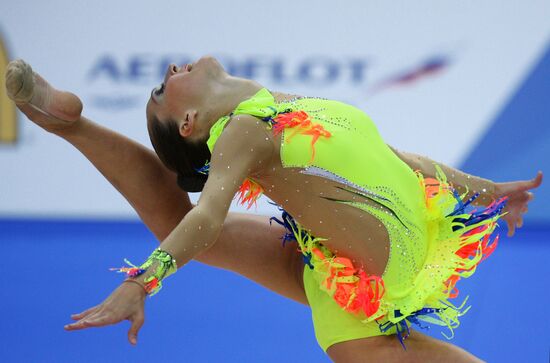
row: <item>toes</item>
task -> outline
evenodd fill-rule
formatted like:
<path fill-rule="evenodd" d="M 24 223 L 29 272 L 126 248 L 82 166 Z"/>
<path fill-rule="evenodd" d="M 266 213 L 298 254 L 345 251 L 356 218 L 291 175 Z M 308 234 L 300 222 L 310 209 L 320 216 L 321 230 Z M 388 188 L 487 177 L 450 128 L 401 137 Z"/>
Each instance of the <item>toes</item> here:
<path fill-rule="evenodd" d="M 32 98 L 34 87 L 34 77 L 32 69 L 29 64 L 28 64 L 22 60 L 17 60 L 9 63 L 6 72 L 6 87 L 8 95 L 15 103 L 22 104 L 30 102 Z"/>

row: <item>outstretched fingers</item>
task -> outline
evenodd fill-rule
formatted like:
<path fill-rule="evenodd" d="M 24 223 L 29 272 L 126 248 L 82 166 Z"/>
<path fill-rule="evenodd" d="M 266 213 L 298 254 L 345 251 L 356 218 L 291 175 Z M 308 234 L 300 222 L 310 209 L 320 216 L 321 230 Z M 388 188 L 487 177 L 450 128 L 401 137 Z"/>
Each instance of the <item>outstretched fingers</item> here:
<path fill-rule="evenodd" d="M 102 305 L 99 305 L 92 307 L 82 312 L 76 314 L 72 314 L 71 317 L 71 319 L 75 320 L 79 320 L 99 310 L 101 306 Z"/>
<path fill-rule="evenodd" d="M 498 196 L 508 196 L 506 209 L 507 211 L 503 218 L 506 222 L 508 227 L 508 237 L 512 237 L 517 229 L 523 227 L 523 216 L 528 210 L 528 205 L 534 198 L 534 194 L 531 190 L 538 188 L 542 183 L 543 178 L 543 174 L 540 170 L 533 179 L 529 180 L 503 183 L 498 184 Z"/>
<path fill-rule="evenodd" d="M 116 324 L 124 320 L 131 320 L 131 326 L 128 334 L 128 338 L 131 344 L 137 344 L 137 335 L 144 322 L 144 305 L 146 294 L 142 287 L 134 284 L 123 283 L 100 304 L 77 314 L 71 316 L 76 322 L 64 326 L 65 330 L 69 331 L 73 331 L 106 326 Z"/>
<path fill-rule="evenodd" d="M 517 223 L 516 221 L 516 226 L 517 228 L 521 228 L 523 225 L 523 217 L 519 216 Z"/>
<path fill-rule="evenodd" d="M 96 327 L 101 327 L 117 323 L 121 321 L 113 314 L 101 308 L 101 306 L 96 306 L 78 314 L 74 314 L 70 317 L 77 321 L 73 323 L 65 325 L 65 330 L 69 331 L 73 331 Z M 144 323 L 145 319 L 143 310 L 140 310 L 127 319 L 131 322 L 131 326 L 128 332 L 128 340 L 132 345 L 136 345 L 138 334 Z"/>
<path fill-rule="evenodd" d="M 501 183 L 497 183 L 497 196 L 507 196 L 511 197 L 528 193 L 530 193 L 529 191 L 537 188 L 541 185 L 543 178 L 543 174 L 540 170 L 533 179 L 528 180 L 508 182 Z"/>
<path fill-rule="evenodd" d="M 512 237 L 515 233 L 515 224 L 513 220 L 507 219 L 509 220 L 506 220 L 507 225 L 508 229 L 507 237 Z"/>
<path fill-rule="evenodd" d="M 133 345 L 137 345 L 137 338 L 139 330 L 140 330 L 144 323 L 144 316 L 143 312 L 137 312 L 133 317 L 129 319 L 131 322 L 131 326 L 128 332 L 128 338 L 129 342 Z"/>
<path fill-rule="evenodd" d="M 536 176 L 533 179 L 524 181 L 519 183 L 518 184 L 516 192 L 526 192 L 530 190 L 534 189 L 540 186 L 542 182 L 543 178 L 543 174 L 542 171 L 538 171 Z"/>
<path fill-rule="evenodd" d="M 80 330 L 93 327 L 100 327 L 113 324 L 119 321 L 109 312 L 100 308 L 96 311 L 92 312 L 80 319 L 74 323 L 65 325 L 65 330 L 72 331 L 76 330 Z"/>
<path fill-rule="evenodd" d="M 541 185 L 542 181 L 543 175 L 542 171 L 538 171 L 536 176 L 532 179 L 521 182 L 519 186 L 518 191 L 527 191 L 536 188 Z"/>
<path fill-rule="evenodd" d="M 535 188 L 541 185 L 543 179 L 543 175 L 542 171 L 538 171 L 537 176 L 533 179 L 532 180 L 532 185 L 533 185 L 531 189 L 534 188 Z"/>

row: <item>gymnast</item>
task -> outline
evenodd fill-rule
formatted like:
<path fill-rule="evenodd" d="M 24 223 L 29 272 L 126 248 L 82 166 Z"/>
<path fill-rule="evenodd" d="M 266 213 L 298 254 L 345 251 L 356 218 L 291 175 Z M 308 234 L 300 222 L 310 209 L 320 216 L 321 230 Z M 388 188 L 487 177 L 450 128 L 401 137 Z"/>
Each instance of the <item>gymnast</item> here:
<path fill-rule="evenodd" d="M 499 183 L 470 175 L 421 156 L 396 150 L 384 143 L 371 119 L 358 109 L 336 101 L 270 92 L 255 81 L 229 76 L 215 58 L 205 56 L 193 64 L 168 66 L 163 83 L 152 91 L 147 107 L 147 128 L 156 153 L 81 116 L 82 103 L 74 94 L 56 90 L 22 61 L 10 62 L 6 76 L 7 92 L 26 116 L 44 129 L 63 138 L 80 150 L 126 199 L 161 243 L 143 264 L 120 268 L 128 277 L 104 302 L 72 317 L 76 321 L 64 327 L 70 331 L 131 321 L 127 339 L 134 345 L 144 320 L 144 298 L 161 290 L 163 280 L 192 259 L 237 272 L 282 295 L 310 306 L 318 345 L 336 362 L 393 361 L 478 362 L 477 358 L 462 349 L 412 330 L 410 325 L 422 325 L 428 322 L 446 326 L 451 333 L 468 307 L 458 298 L 457 281 L 473 274 L 480 261 L 492 253 L 499 239 L 493 233 L 499 218 L 507 223 L 509 237 L 522 224 L 532 193 L 542 182 L 541 171 L 533 180 Z M 262 193 L 282 208 L 282 216 L 273 218 L 228 212 L 233 197 L 250 207 Z M 191 205 L 186 192 L 203 191 L 196 206 Z"/>

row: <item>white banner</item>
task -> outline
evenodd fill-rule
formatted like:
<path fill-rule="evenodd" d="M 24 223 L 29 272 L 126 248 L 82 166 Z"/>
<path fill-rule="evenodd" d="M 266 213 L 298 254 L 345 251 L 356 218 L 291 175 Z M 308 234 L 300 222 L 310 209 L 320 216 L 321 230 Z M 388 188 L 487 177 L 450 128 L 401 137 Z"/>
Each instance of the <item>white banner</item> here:
<path fill-rule="evenodd" d="M 428 155 L 438 161 L 456 165 L 462 160 L 533 65 L 550 36 L 550 7 L 547 1 L 503 1 L 499 0 L 447 2 L 436 1 L 394 2 L 369 1 L 353 2 L 292 1 L 264 2 L 250 0 L 237 2 L 207 1 L 157 1 L 144 6 L 135 1 L 98 2 L 19 0 L 0 4 L 0 35 L 10 59 L 23 58 L 57 87 L 73 91 L 81 97 L 85 106 L 84 115 L 149 146 L 145 123 L 145 105 L 151 89 L 159 83 L 168 63 L 188 63 L 207 53 L 217 56 L 232 74 L 255 79 L 270 89 L 339 100 L 356 105 L 372 117 L 389 144 L 401 149 Z M 7 140 L 0 147 L 0 216 L 125 217 L 133 213 L 127 204 L 90 164 L 67 143 L 47 134 L 20 115 L 17 127 L 17 140 L 14 145 Z M 259 204 L 257 212 L 273 214 L 273 209 L 264 202 Z M 10 119 L 4 115 L 1 124 L 9 129 Z"/>

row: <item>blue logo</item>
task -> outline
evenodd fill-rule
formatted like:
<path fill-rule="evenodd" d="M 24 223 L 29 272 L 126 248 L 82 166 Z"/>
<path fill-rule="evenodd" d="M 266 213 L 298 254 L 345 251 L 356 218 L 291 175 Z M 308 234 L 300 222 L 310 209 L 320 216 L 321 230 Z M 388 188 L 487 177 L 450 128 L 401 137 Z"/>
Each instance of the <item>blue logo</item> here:
<path fill-rule="evenodd" d="M 408 67 L 406 71 L 400 70 L 380 81 L 370 82 L 369 77 L 373 68 L 368 57 L 322 56 L 311 56 L 296 60 L 292 60 L 281 56 L 252 56 L 238 57 L 218 54 L 217 58 L 229 73 L 235 76 L 257 80 L 267 85 L 282 86 L 328 87 L 338 84 L 354 87 L 359 87 L 371 94 L 392 86 L 413 83 L 426 76 L 437 73 L 449 64 L 448 58 L 443 56 L 430 57 L 419 65 Z M 137 54 L 122 58 L 109 54 L 104 54 L 94 61 L 87 74 L 87 79 L 92 89 L 98 83 L 114 86 L 122 90 L 113 95 L 101 94 L 92 96 L 92 104 L 97 107 L 115 110 L 141 106 L 144 97 L 151 88 L 161 82 L 168 66 L 172 63 L 179 65 L 195 62 L 198 57 L 193 55 L 179 54 L 165 54 L 161 55 Z M 367 87 L 367 82 L 373 83 L 373 87 Z"/>
<path fill-rule="evenodd" d="M 282 57 L 251 56 L 243 58 L 238 58 L 226 56 L 218 56 L 219 60 L 230 74 L 239 77 L 267 80 L 274 83 L 287 83 L 298 82 L 308 84 L 327 85 L 344 79 L 353 83 L 362 83 L 366 78 L 366 72 L 370 63 L 365 59 L 359 58 L 352 58 L 344 59 L 319 56 L 303 59 L 293 63 Z M 92 82 L 102 79 L 107 79 L 113 82 L 140 83 L 145 82 L 157 82 L 162 79 L 170 63 L 181 64 L 193 63 L 198 57 L 191 56 L 162 56 L 158 57 L 145 55 L 134 55 L 122 60 L 108 54 L 102 56 L 95 61 L 88 73 L 88 79 Z"/>

